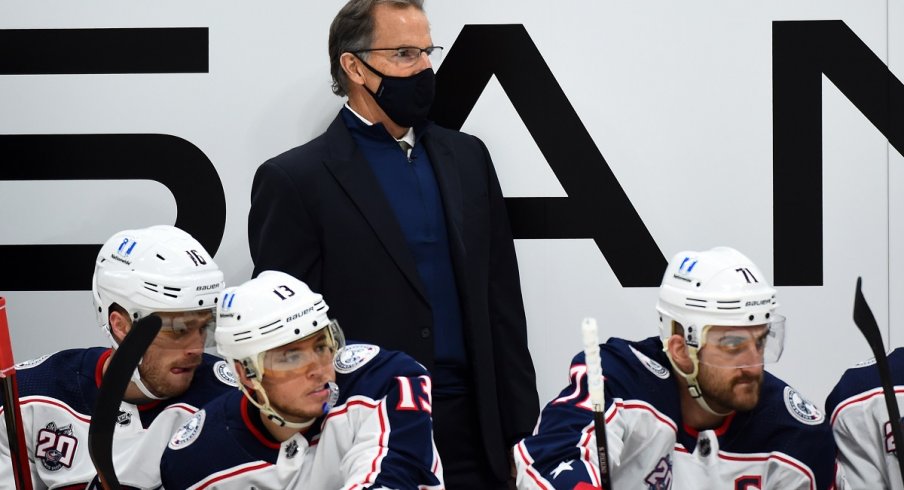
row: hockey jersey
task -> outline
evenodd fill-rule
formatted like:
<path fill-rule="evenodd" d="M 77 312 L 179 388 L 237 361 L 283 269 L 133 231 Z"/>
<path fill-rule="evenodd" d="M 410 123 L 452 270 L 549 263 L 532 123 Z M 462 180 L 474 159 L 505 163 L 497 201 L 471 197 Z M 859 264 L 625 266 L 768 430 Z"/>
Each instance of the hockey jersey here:
<path fill-rule="evenodd" d="M 92 414 L 103 372 L 102 367 L 113 351 L 108 348 L 95 348 L 67 350 L 16 365 L 17 379 L 27 450 L 35 489 L 58 488 L 85 488 L 97 475 L 90 457 L 87 443 Z M 197 369 L 190 387 L 182 396 L 141 405 L 122 402 L 114 434 L 113 448 L 114 466 L 121 484 L 127 487 L 155 488 L 160 486 L 159 461 L 171 434 L 207 401 L 237 388 L 234 376 L 223 360 L 204 353 L 203 362 Z M 9 464 L 10 450 L 6 434 L 5 420 L 0 415 L 0 461 Z M 0 490 L 15 489 L 12 471 L 0 471 Z"/>
<path fill-rule="evenodd" d="M 192 417 L 172 438 L 161 462 L 164 487 L 170 489 L 240 489 L 259 488 L 362 489 L 373 488 L 402 489 L 442 489 L 442 467 L 432 439 L 431 405 L 431 379 L 423 367 L 406 354 L 383 350 L 371 344 L 348 344 L 334 362 L 339 396 L 335 406 L 306 430 L 281 443 L 271 437 L 261 422 L 259 410 L 239 391 L 213 401 Z"/>
<path fill-rule="evenodd" d="M 618 490 L 635 489 L 813 490 L 831 488 L 833 476 L 834 454 L 831 432 L 821 412 L 792 388 L 768 373 L 764 373 L 760 402 L 752 411 L 732 413 L 719 428 L 697 431 L 682 422 L 679 389 L 659 337 L 654 337 L 638 342 L 612 339 L 600 346 L 605 385 L 607 435 L 612 486 Z M 517 486 L 521 489 L 572 489 L 581 483 L 599 486 L 596 439 L 587 384 L 587 368 L 582 352 L 574 358 L 570 367 L 571 384 L 544 408 L 533 434 L 516 445 Z"/>
<path fill-rule="evenodd" d="M 839 475 L 838 488 L 869 489 L 903 489 L 901 474 L 895 454 L 895 446 L 878 370 L 873 359 L 847 370 L 827 398 L 826 405 L 838 450 Z M 887 357 L 898 405 L 904 404 L 904 348 L 898 348 Z"/>

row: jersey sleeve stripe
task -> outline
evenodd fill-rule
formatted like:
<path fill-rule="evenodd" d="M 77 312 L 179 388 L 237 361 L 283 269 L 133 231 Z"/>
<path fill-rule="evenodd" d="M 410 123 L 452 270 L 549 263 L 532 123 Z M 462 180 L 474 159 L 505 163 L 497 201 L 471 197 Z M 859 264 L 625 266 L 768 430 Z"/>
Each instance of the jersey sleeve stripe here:
<path fill-rule="evenodd" d="M 865 402 L 877 396 L 883 396 L 883 390 L 881 387 L 860 394 L 853 397 L 849 398 L 838 405 L 833 411 L 831 418 L 831 423 L 833 426 L 841 411 L 850 406 Z M 895 386 L 895 394 L 898 395 L 904 394 L 904 386 Z"/>
<path fill-rule="evenodd" d="M 244 474 L 273 466 L 271 463 L 263 461 L 249 463 L 218 472 L 211 475 L 187 490 L 201 490 L 209 487 L 216 483 Z"/>

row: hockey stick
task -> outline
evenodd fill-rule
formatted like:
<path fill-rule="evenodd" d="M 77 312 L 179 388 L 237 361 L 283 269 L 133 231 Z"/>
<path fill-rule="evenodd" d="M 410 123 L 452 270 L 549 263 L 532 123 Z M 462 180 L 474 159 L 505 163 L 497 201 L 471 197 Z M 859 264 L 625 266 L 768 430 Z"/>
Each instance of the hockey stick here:
<path fill-rule="evenodd" d="M 16 488 L 20 490 L 29 490 L 33 489 L 21 411 L 19 400 L 15 366 L 6 312 L 6 299 L 0 296 L 0 388 L 2 388 L 3 406 L 14 479 Z"/>
<path fill-rule="evenodd" d="M 604 383 L 600 355 L 598 331 L 596 320 L 592 318 L 585 318 L 582 323 L 582 331 L 590 401 L 593 407 L 594 421 L 594 426 L 597 443 L 600 484 L 602 490 L 612 490 L 610 470 L 608 456 L 608 447 L 606 433 L 604 390 Z"/>
<path fill-rule="evenodd" d="M 89 430 L 88 443 L 89 453 L 103 488 L 109 490 L 118 490 L 122 488 L 115 472 L 112 454 L 114 429 L 124 395 L 133 373 L 148 347 L 153 341 L 162 326 L 161 319 L 156 315 L 149 315 L 133 323 L 131 330 L 123 340 L 113 356 L 104 375 L 99 389 Z"/>
<path fill-rule="evenodd" d="M 853 319 L 855 323 L 864 336 L 870 347 L 875 358 L 881 381 L 887 409 L 889 414 L 893 437 L 895 444 L 895 451 L 902 477 L 904 480 L 904 451 L 901 446 L 904 441 L 902 434 L 901 419 L 888 364 L 880 331 L 873 314 L 861 291 L 862 278 L 858 277 L 856 286 Z"/>

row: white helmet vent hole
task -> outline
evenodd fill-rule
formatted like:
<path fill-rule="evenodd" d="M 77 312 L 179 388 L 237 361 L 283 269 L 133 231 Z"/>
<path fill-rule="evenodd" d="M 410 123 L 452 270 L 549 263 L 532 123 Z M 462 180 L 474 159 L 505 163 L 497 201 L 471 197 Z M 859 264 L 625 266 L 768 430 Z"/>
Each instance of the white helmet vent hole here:
<path fill-rule="evenodd" d="M 295 329 L 294 332 L 296 335 L 300 334 L 300 329 Z"/>
<path fill-rule="evenodd" d="M 167 259 L 159 254 L 156 254 L 157 258 L 159 258 L 159 259 L 164 261 Z"/>
<path fill-rule="evenodd" d="M 316 327 L 318 324 L 318 323 L 315 319 L 312 323 L 312 326 Z"/>

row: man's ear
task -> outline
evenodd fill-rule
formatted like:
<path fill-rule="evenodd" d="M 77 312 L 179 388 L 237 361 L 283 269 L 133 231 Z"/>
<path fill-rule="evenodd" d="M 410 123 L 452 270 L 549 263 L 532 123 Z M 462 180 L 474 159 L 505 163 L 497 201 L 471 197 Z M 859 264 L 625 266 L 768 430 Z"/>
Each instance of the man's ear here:
<path fill-rule="evenodd" d="M 689 373 L 693 372 L 693 364 L 685 341 L 682 335 L 674 334 L 668 338 L 666 346 L 668 353 L 674 364 L 685 373 Z"/>
<path fill-rule="evenodd" d="M 242 364 L 238 361 L 234 361 L 234 365 L 233 368 L 238 380 L 246 389 L 250 390 L 254 390 L 253 384 L 248 378 L 246 374 L 245 369 Z"/>
<path fill-rule="evenodd" d="M 123 340 L 130 330 L 132 324 L 127 315 L 119 311 L 110 311 L 108 323 L 112 335 L 117 344 L 121 344 Z"/>
<path fill-rule="evenodd" d="M 364 72 L 365 68 L 358 57 L 351 53 L 347 52 L 340 55 L 340 64 L 349 81 L 355 84 L 362 85 L 365 83 Z"/>

